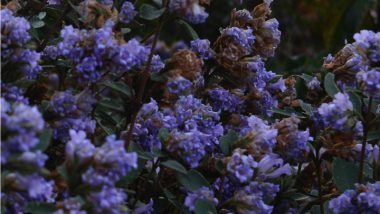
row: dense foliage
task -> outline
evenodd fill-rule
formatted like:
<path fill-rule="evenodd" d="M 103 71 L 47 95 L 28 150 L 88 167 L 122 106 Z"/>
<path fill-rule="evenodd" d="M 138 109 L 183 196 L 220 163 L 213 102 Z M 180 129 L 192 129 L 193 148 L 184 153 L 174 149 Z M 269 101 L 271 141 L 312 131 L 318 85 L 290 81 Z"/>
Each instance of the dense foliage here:
<path fill-rule="evenodd" d="M 281 23 L 272 15 L 271 0 L 253 1 L 185 0 L 75 0 L 21 1 L 2 1 L 1 15 L 1 213 L 52 213 L 56 214 L 115 213 L 243 213 L 380 213 L 380 33 L 370 30 L 360 30 L 339 49 L 331 45 L 344 34 L 327 31 L 326 42 L 326 46 L 337 52 L 323 57 L 316 54 L 309 58 L 320 57 L 320 64 L 311 62 L 300 71 L 289 67 L 290 51 L 307 52 L 302 43 L 289 45 L 292 40 L 287 37 L 285 45 L 281 46 Z M 284 31 L 288 35 L 303 37 L 290 27 Z M 276 55 L 276 48 L 289 50 Z M 371 6 L 364 0 L 368 11 Z M 342 27 L 338 22 L 333 28 Z"/>

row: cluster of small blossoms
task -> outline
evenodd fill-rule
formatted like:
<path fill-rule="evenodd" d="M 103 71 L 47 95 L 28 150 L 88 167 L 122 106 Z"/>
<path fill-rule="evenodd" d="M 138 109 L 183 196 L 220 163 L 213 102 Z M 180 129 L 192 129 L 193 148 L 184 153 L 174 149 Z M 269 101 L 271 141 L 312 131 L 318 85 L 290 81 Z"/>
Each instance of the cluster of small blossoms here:
<path fill-rule="evenodd" d="M 273 126 L 278 130 L 277 143 L 275 147 L 275 152 L 279 154 L 282 158 L 288 162 L 292 163 L 297 162 L 302 162 L 306 161 L 308 155 L 309 149 L 307 143 L 313 139 L 310 134 L 308 129 L 304 131 L 299 130 L 299 125 L 301 120 L 294 116 L 284 119 L 278 122 Z"/>
<path fill-rule="evenodd" d="M 182 17 L 191 23 L 196 24 L 197 24 L 205 22 L 208 17 L 208 14 L 203 6 L 205 1 L 199 0 L 173 0 L 169 2 L 169 10 L 174 13 L 178 14 L 178 16 Z M 203 3 L 202 5 L 199 3 Z"/>
<path fill-rule="evenodd" d="M 377 213 L 380 209 L 380 182 L 373 183 L 369 183 L 366 185 L 360 184 L 356 184 L 355 189 L 353 190 L 346 190 L 343 194 L 336 198 L 331 200 L 329 203 L 329 208 L 335 213 L 351 213 L 349 214 L 359 213 L 363 211 L 366 213 Z"/>
<path fill-rule="evenodd" d="M 26 205 L 30 202 L 50 202 L 54 199 L 53 194 L 54 182 L 46 180 L 43 176 L 42 170 L 48 157 L 38 147 L 40 141 L 39 137 L 45 125 L 44 121 L 41 114 L 38 110 L 36 106 L 30 106 L 26 103 L 18 101 L 8 101 L 2 97 L 1 100 L 1 127 L 2 131 L 1 140 L 1 157 L 2 179 L 2 188 L 1 192 L 2 208 L 5 213 L 23 213 Z"/>
<path fill-rule="evenodd" d="M 326 68 L 332 70 L 344 86 L 353 86 L 357 85 L 364 92 L 367 97 L 380 98 L 380 67 L 377 65 L 380 60 L 380 32 L 376 33 L 368 30 L 363 30 L 354 35 L 355 42 L 351 44 L 347 44 L 344 48 L 333 57 L 330 55 L 326 58 L 324 66 Z"/>
<path fill-rule="evenodd" d="M 194 191 L 192 191 L 188 193 L 186 198 L 185 199 L 184 205 L 191 211 L 194 211 L 196 206 L 196 202 L 199 200 L 206 200 L 210 202 L 216 206 L 218 204 L 218 200 L 215 197 L 213 192 L 210 188 L 204 187 L 202 187 Z"/>
<path fill-rule="evenodd" d="M 95 147 L 86 137 L 85 132 L 81 131 L 70 130 L 70 139 L 66 146 L 66 161 L 63 166 L 69 177 L 75 178 L 79 178 L 79 182 L 91 188 L 90 192 L 86 194 L 86 203 L 90 206 L 93 213 L 117 213 L 122 212 L 122 207 L 121 205 L 125 203 L 127 196 L 123 189 L 117 187 L 116 183 L 125 176 L 133 169 L 137 168 L 137 154 L 133 152 L 129 153 L 124 149 L 124 141 L 119 140 L 113 135 L 107 137 L 105 143 L 99 147 Z M 66 211 L 80 210 L 80 205 L 73 208 L 65 207 Z M 82 175 L 78 177 L 75 170 L 80 168 L 83 173 Z M 76 199 L 75 195 L 71 195 L 71 198 L 64 199 L 67 201 L 75 201 Z M 69 186 L 70 189 L 77 187 Z"/>
<path fill-rule="evenodd" d="M 259 156 L 267 153 L 271 153 L 277 141 L 276 140 L 278 130 L 268 125 L 266 121 L 258 117 L 254 116 L 250 116 L 243 119 L 244 120 L 243 125 L 240 129 L 240 136 L 245 139 L 248 143 L 248 148 L 252 150 L 255 156 Z"/>
<path fill-rule="evenodd" d="M 15 86 L 11 84 L 1 83 L 1 87 L 2 97 L 9 102 L 20 102 L 25 104 L 29 104 L 28 99 L 23 96 L 23 90 L 22 90 L 16 86 Z"/>
<path fill-rule="evenodd" d="M 68 134 L 70 129 L 87 131 L 85 132 L 90 133 L 94 133 L 96 127 L 96 123 L 92 118 L 91 120 L 90 114 L 96 101 L 94 97 L 87 91 L 83 91 L 75 96 L 73 95 L 71 91 L 67 90 L 62 92 L 55 92 L 52 97 L 50 101 L 50 106 L 51 110 L 55 117 L 52 121 L 50 121 L 54 130 L 54 138 L 64 141 L 68 141 Z"/>
<path fill-rule="evenodd" d="M 272 72 L 265 69 L 264 61 L 269 57 L 274 57 L 274 51 L 279 44 L 281 32 L 278 29 L 278 23 L 276 19 L 272 19 L 266 20 L 268 16 L 271 12 L 269 8 L 271 1 L 266 1 L 255 7 L 251 14 L 248 10 L 233 11 L 229 27 L 221 30 L 221 34 L 214 45 L 214 49 L 217 62 L 226 69 L 230 71 L 229 75 L 236 79 L 239 88 L 247 92 L 247 107 L 255 114 L 262 114 L 270 116 L 272 113 L 270 108 L 277 107 L 278 103 L 276 96 L 279 93 L 284 92 L 286 88 L 284 80 L 281 78 L 276 81 L 276 75 Z"/>
<path fill-rule="evenodd" d="M 139 112 L 134 131 L 134 138 L 138 144 L 148 151 L 152 151 L 153 148 L 161 148 L 159 137 L 159 130 L 163 128 L 167 129 L 169 133 L 169 138 L 166 149 L 184 160 L 189 165 L 194 168 L 198 166 L 200 161 L 206 153 L 215 151 L 216 147 L 219 143 L 219 139 L 223 134 L 223 127 L 219 122 L 220 117 L 218 112 L 213 111 L 211 106 L 202 104 L 202 101 L 190 95 L 188 96 L 180 96 L 174 105 L 173 109 L 165 108 L 160 111 L 155 100 L 153 100 L 149 103 L 144 105 Z"/>
<path fill-rule="evenodd" d="M 208 91 L 208 95 L 210 96 L 211 100 L 211 104 L 214 110 L 218 111 L 221 110 L 228 112 L 238 112 L 242 109 L 244 108 L 244 103 L 242 99 L 238 96 L 231 93 L 227 90 L 223 88 L 215 88 Z"/>
<path fill-rule="evenodd" d="M 140 68 L 147 60 L 149 52 L 148 48 L 142 45 L 136 39 L 132 39 L 125 43 L 120 39 L 116 38 L 113 32 L 114 23 L 110 20 L 108 20 L 101 29 L 87 31 L 85 30 L 76 29 L 71 26 L 66 26 L 61 32 L 62 42 L 58 43 L 58 54 L 73 64 L 75 72 L 79 77 L 80 80 L 87 82 L 94 82 L 100 79 L 105 72 L 120 73 L 129 71 L 133 68 Z"/>
<path fill-rule="evenodd" d="M 11 10 L 7 9 L 3 9 L 0 11 L 1 19 L 1 59 L 4 64 L 10 64 L 17 67 L 28 79 L 35 78 L 42 69 L 38 62 L 39 62 L 40 58 L 40 54 L 35 51 L 26 48 L 26 44 L 30 41 L 31 38 L 28 32 L 30 28 L 30 24 L 25 18 L 21 17 L 16 17 Z M 5 76 L 8 74 L 4 74 Z"/>
<path fill-rule="evenodd" d="M 333 101 L 329 103 L 323 103 L 318 109 L 319 114 L 322 118 L 324 127 L 328 127 L 334 130 L 345 132 L 345 131 L 350 130 L 358 124 L 359 127 L 361 122 L 357 121 L 353 114 L 353 105 L 349 99 L 349 95 L 342 93 L 337 93 L 334 97 Z"/>
<path fill-rule="evenodd" d="M 127 1 L 125 1 L 122 6 L 120 12 L 118 16 L 120 22 L 126 24 L 132 21 L 137 14 L 137 11 L 135 11 L 135 7 L 134 6 L 131 2 Z"/>
<path fill-rule="evenodd" d="M 259 213 L 271 213 L 274 207 L 269 204 L 274 198 L 279 191 L 279 185 L 273 184 L 272 180 L 284 175 L 290 175 L 292 170 L 289 164 L 284 164 L 283 160 L 275 154 L 268 154 L 262 157 L 260 161 L 256 162 L 252 156 L 240 149 L 235 149 L 231 158 L 227 158 L 227 170 L 229 174 L 227 178 L 223 178 L 223 185 L 220 177 L 216 180 L 213 186 L 215 192 L 223 194 L 223 200 L 231 200 L 235 201 L 237 205 L 236 210 L 239 213 L 247 213 L 249 209 Z"/>
<path fill-rule="evenodd" d="M 197 39 L 192 41 L 191 42 L 191 50 L 198 54 L 202 59 L 207 60 L 211 59 L 213 58 L 215 53 L 213 51 L 210 47 L 210 41 L 206 39 Z"/>

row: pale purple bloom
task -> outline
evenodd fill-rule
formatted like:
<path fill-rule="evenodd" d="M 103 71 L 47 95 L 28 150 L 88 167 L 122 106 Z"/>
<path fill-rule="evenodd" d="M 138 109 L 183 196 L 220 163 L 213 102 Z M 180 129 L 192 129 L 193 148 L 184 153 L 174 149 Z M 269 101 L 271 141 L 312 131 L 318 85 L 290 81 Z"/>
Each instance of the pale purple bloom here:
<path fill-rule="evenodd" d="M 186 196 L 184 204 L 190 211 L 194 211 L 195 209 L 196 204 L 198 200 L 206 200 L 210 202 L 216 206 L 218 204 L 218 200 L 214 197 L 214 194 L 212 190 L 206 187 L 202 187 L 194 191 L 188 193 L 187 198 Z"/>

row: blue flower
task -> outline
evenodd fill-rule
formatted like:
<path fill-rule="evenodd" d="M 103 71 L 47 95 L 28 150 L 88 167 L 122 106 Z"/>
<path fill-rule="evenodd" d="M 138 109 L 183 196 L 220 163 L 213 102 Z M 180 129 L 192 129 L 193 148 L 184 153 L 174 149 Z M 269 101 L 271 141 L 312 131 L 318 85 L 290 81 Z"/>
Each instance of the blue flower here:
<path fill-rule="evenodd" d="M 128 23 L 133 20 L 133 18 L 137 15 L 137 11 L 136 13 L 134 6 L 131 2 L 127 1 L 125 1 L 122 6 L 119 14 L 119 18 L 120 22 L 127 24 Z"/>
<path fill-rule="evenodd" d="M 251 155 L 244 155 L 242 151 L 240 149 L 236 149 L 233 153 L 233 154 L 227 165 L 227 171 L 232 174 L 234 178 L 238 180 L 240 183 L 244 183 L 250 181 L 254 174 L 254 170 L 258 165 L 257 163 Z"/>
<path fill-rule="evenodd" d="M 206 60 L 210 59 L 214 57 L 214 53 L 210 47 L 210 41 L 206 39 L 198 39 L 191 41 L 191 50 L 195 52 L 199 55 L 201 56 L 201 58 Z"/>
<path fill-rule="evenodd" d="M 216 206 L 218 204 L 218 200 L 214 197 L 214 194 L 212 190 L 206 187 L 202 187 L 194 191 L 189 192 L 186 198 L 185 199 L 184 205 L 191 211 L 194 211 L 195 209 L 196 204 L 198 200 L 206 200 L 210 202 Z"/>

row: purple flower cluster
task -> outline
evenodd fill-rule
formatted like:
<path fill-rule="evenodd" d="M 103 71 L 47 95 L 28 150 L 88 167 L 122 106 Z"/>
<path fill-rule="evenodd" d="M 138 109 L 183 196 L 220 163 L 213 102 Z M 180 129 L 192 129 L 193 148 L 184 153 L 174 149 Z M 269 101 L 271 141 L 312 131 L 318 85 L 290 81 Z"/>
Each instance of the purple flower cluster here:
<path fill-rule="evenodd" d="M 160 111 L 155 100 L 153 100 L 149 103 L 144 105 L 141 109 L 138 115 L 134 131 L 134 138 L 145 150 L 152 151 L 153 148 L 161 148 L 161 144 L 159 140 L 159 132 L 163 127 L 169 131 L 169 141 L 167 147 L 168 151 L 176 154 L 192 167 L 197 167 L 200 161 L 207 152 L 211 152 L 215 150 L 220 138 L 223 133 L 223 127 L 219 122 L 219 113 L 212 110 L 211 106 L 202 104 L 200 100 L 191 95 L 187 96 L 180 96 L 178 101 L 174 104 L 174 110 L 165 108 Z"/>
<path fill-rule="evenodd" d="M 216 206 L 218 204 L 218 200 L 214 197 L 214 194 L 212 190 L 206 187 L 202 187 L 194 191 L 189 192 L 186 198 L 185 199 L 184 205 L 191 211 L 194 211 L 195 209 L 196 204 L 198 200 L 205 200 L 209 201 Z"/>
<path fill-rule="evenodd" d="M 257 163 L 251 155 L 247 155 L 241 154 L 244 152 L 238 149 L 234 151 L 232 156 L 227 165 L 227 171 L 232 174 L 234 178 L 238 180 L 239 182 L 244 183 L 248 181 L 253 177 L 255 168 L 257 168 Z"/>
<path fill-rule="evenodd" d="M 29 22 L 23 17 L 18 17 L 14 16 L 12 12 L 8 9 L 3 9 L 0 11 L 1 19 L 1 57 L 2 61 L 11 63 L 17 66 L 24 75 L 28 78 L 35 78 L 42 69 L 38 62 L 40 59 L 40 54 L 35 51 L 27 49 L 25 46 L 26 44 L 31 38 L 28 32 L 30 28 Z"/>
<path fill-rule="evenodd" d="M 95 147 L 86 137 L 86 132 L 70 130 L 70 135 L 71 139 L 66 146 L 66 153 L 67 161 L 65 166 L 68 170 L 72 164 L 77 164 L 88 167 L 82 175 L 82 182 L 94 189 L 88 194 L 87 199 L 90 202 L 95 213 L 119 213 L 122 205 L 127 197 L 126 193 L 121 189 L 115 186 L 117 182 L 133 169 L 137 169 L 137 154 L 133 152 L 129 153 L 124 149 L 124 141 L 116 139 L 115 135 L 108 136 L 105 143 L 99 147 Z"/>
<path fill-rule="evenodd" d="M 237 208 L 238 213 L 248 213 L 253 211 L 256 213 L 271 213 L 274 207 L 270 205 L 265 201 L 273 199 L 279 191 L 279 186 L 271 183 L 264 183 L 253 181 L 246 186 L 236 191 L 234 197 L 235 200 L 242 204 L 242 206 Z"/>
<path fill-rule="evenodd" d="M 133 20 L 133 18 L 137 15 L 137 11 L 136 13 L 134 6 L 131 2 L 127 1 L 125 1 L 122 6 L 119 15 L 119 21 L 126 24 Z"/>
<path fill-rule="evenodd" d="M 294 116 L 290 117 L 291 118 L 286 118 L 276 123 L 275 126 L 279 131 L 277 138 L 277 142 L 275 150 L 283 159 L 287 161 L 292 163 L 297 162 L 297 163 L 305 161 L 309 151 L 308 142 L 314 139 L 310 135 L 308 128 L 304 131 L 298 129 L 301 122 L 301 120 Z"/>
<path fill-rule="evenodd" d="M 227 90 L 223 88 L 215 88 L 208 91 L 208 95 L 210 96 L 211 100 L 211 104 L 214 110 L 218 111 L 221 110 L 229 112 L 237 112 L 241 109 L 243 108 L 244 102 L 237 96 L 233 94 L 232 94 Z"/>
<path fill-rule="evenodd" d="M 345 131 L 351 129 L 355 125 L 356 121 L 352 116 L 353 112 L 353 106 L 350 100 L 348 95 L 343 93 L 337 93 L 334 97 L 333 101 L 329 103 L 324 103 L 318 108 L 318 112 L 321 116 L 323 120 L 324 127 L 329 127 L 335 130 L 340 131 Z"/>
<path fill-rule="evenodd" d="M 191 89 L 192 85 L 191 81 L 181 76 L 179 76 L 169 80 L 167 84 L 168 89 L 171 94 L 180 95 L 185 94 Z"/>
<path fill-rule="evenodd" d="M 251 116 L 246 118 L 246 125 L 240 129 L 240 135 L 244 138 L 249 142 L 249 147 L 252 148 L 255 153 L 255 155 L 263 154 L 272 152 L 272 150 L 276 143 L 276 139 L 278 131 L 278 130 L 269 126 L 266 121 L 263 120 L 255 116 Z"/>
<path fill-rule="evenodd" d="M 135 39 L 131 39 L 127 43 L 121 44 L 114 36 L 113 29 L 114 23 L 109 19 L 101 29 L 90 31 L 75 29 L 71 26 L 66 26 L 61 32 L 61 36 L 64 40 L 57 45 L 59 51 L 59 55 L 63 57 L 75 65 L 75 71 L 79 76 L 80 79 L 85 81 L 94 82 L 100 79 L 102 74 L 107 71 L 118 73 L 128 71 L 132 69 L 141 67 L 147 59 L 149 51 L 147 47 L 143 46 Z"/>
<path fill-rule="evenodd" d="M 53 200 L 53 190 L 54 182 L 45 180 L 41 175 L 41 170 L 44 166 L 46 161 L 49 157 L 36 147 L 40 143 L 39 136 L 45 125 L 44 121 L 41 114 L 35 106 L 30 106 L 26 103 L 15 101 L 9 102 L 2 97 L 1 100 L 1 127 L 2 131 L 1 156 L 1 168 L 8 172 L 2 175 L 2 205 L 6 205 L 12 213 L 23 213 L 25 205 L 29 202 L 48 202 Z"/>
<path fill-rule="evenodd" d="M 85 132 L 89 133 L 93 133 L 95 131 L 96 123 L 90 116 L 94 104 L 96 100 L 94 98 L 88 91 L 83 91 L 75 96 L 73 95 L 71 91 L 65 91 L 61 92 L 56 92 L 53 96 L 50 102 L 51 109 L 57 116 L 56 120 L 55 120 L 53 125 L 54 129 L 54 138 L 64 141 L 68 141 L 68 134 L 70 129 L 87 131 Z"/>
<path fill-rule="evenodd" d="M 206 12 L 204 7 L 200 5 L 198 0 L 197 1 L 189 0 L 173 0 L 169 2 L 169 10 L 174 13 L 175 13 L 184 18 L 191 23 L 196 24 L 202 23 L 205 22 L 208 17 L 208 13 Z"/>
<path fill-rule="evenodd" d="M 212 49 L 210 49 L 210 41 L 206 39 L 197 39 L 192 41 L 191 42 L 191 50 L 197 53 L 202 59 L 206 60 L 210 59 L 214 57 L 214 53 Z"/>
<path fill-rule="evenodd" d="M 372 184 L 368 183 L 367 185 L 357 184 L 356 185 L 354 190 L 347 190 L 342 194 L 336 198 L 331 200 L 329 203 L 329 208 L 335 213 L 358 213 L 365 210 L 365 213 L 377 213 L 380 208 L 380 182 L 376 182 Z"/>

